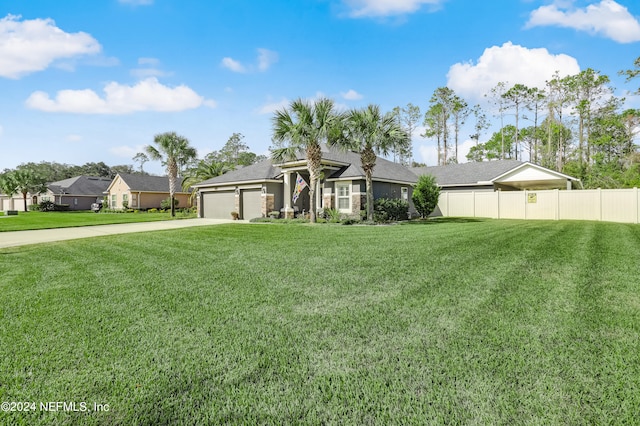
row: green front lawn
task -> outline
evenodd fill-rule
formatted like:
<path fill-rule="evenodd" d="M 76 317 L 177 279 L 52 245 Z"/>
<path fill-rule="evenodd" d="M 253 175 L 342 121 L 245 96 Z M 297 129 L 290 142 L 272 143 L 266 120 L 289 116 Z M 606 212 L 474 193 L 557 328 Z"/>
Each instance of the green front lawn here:
<path fill-rule="evenodd" d="M 418 424 L 636 424 L 640 400 L 640 226 L 596 222 L 446 221 L 404 226 L 225 225 L 106 237 L 0 250 L 0 401 L 67 402 L 109 404 L 107 412 L 30 412 L 0 412 L 0 424 Z"/>
<path fill-rule="evenodd" d="M 148 213 L 144 212 L 134 213 L 106 213 L 102 212 L 98 213 L 84 211 L 76 212 L 27 212 L 19 211 L 18 216 L 8 216 L 0 220 L 0 232 L 26 230 L 59 228 L 98 225 L 168 220 L 172 219 L 169 213 Z M 189 214 L 177 213 L 175 218 L 195 217 L 195 214 Z"/>

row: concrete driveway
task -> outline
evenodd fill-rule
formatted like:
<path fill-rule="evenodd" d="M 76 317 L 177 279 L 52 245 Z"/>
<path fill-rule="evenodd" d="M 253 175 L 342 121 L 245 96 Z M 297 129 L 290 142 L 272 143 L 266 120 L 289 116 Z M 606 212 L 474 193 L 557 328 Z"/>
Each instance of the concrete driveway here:
<path fill-rule="evenodd" d="M 151 222 L 103 225 L 37 230 L 14 231 L 6 232 L 0 232 L 0 248 L 12 247 L 25 245 L 59 241 L 110 235 L 140 232 L 175 229 L 189 227 L 214 225 L 228 223 L 249 223 L 245 221 L 238 221 L 222 219 L 206 219 L 198 218 L 196 219 L 186 219 Z"/>

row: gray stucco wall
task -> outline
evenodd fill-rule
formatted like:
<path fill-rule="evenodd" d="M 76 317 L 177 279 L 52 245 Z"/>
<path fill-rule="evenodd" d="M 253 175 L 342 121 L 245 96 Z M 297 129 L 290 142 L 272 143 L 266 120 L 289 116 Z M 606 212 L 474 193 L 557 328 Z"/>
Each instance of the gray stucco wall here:
<path fill-rule="evenodd" d="M 64 196 L 56 195 L 55 200 L 51 200 L 57 204 L 68 204 L 70 210 L 91 210 L 91 204 L 96 202 L 98 197 L 94 196 Z M 77 200 L 77 204 L 74 203 L 74 200 Z"/>
<path fill-rule="evenodd" d="M 402 190 L 401 188 L 405 187 L 408 188 L 408 196 L 409 210 L 412 214 L 416 212 L 411 198 L 413 191 L 413 187 L 409 185 L 392 183 L 384 182 L 374 182 L 373 185 L 374 199 L 383 198 L 390 198 L 392 199 L 401 198 Z"/>

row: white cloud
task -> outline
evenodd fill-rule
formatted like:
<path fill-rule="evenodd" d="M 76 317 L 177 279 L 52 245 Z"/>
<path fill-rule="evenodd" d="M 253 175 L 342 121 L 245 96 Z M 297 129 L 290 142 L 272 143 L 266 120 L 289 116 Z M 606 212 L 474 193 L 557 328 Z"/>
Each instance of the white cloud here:
<path fill-rule="evenodd" d="M 257 50 L 258 54 L 256 59 L 257 65 L 252 65 L 247 67 L 240 62 L 230 57 L 226 57 L 222 59 L 221 64 L 224 67 L 234 72 L 243 73 L 250 71 L 254 71 L 257 69 L 260 73 L 266 71 L 275 63 L 279 60 L 279 56 L 277 52 L 263 48 L 258 48 Z"/>
<path fill-rule="evenodd" d="M 75 134 L 70 134 L 66 136 L 66 140 L 70 142 L 78 142 L 82 140 L 83 139 L 81 135 Z"/>
<path fill-rule="evenodd" d="M 258 70 L 263 72 L 269 69 L 271 65 L 277 62 L 279 58 L 279 56 L 277 52 L 262 48 L 258 49 Z"/>
<path fill-rule="evenodd" d="M 171 73 L 166 72 L 159 69 L 160 62 L 158 59 L 154 58 L 143 57 L 138 59 L 138 64 L 142 66 L 142 68 L 135 68 L 130 71 L 131 75 L 139 79 L 145 79 L 149 77 L 161 77 L 171 75 Z"/>
<path fill-rule="evenodd" d="M 156 66 L 160 65 L 160 60 L 156 58 L 146 57 L 140 57 L 142 58 L 138 58 L 138 63 L 139 65 L 148 66 Z"/>
<path fill-rule="evenodd" d="M 73 33 L 67 33 L 56 26 L 54 21 L 50 19 L 38 19 L 21 21 L 19 16 L 8 15 L 0 20 L 0 76 L 15 79 L 19 78 L 27 74 L 46 69 L 55 61 L 61 59 L 67 59 L 82 55 L 99 53 L 101 49 L 100 44 L 88 34 L 83 32 Z"/>
<path fill-rule="evenodd" d="M 573 75 L 580 72 L 580 68 L 576 59 L 570 56 L 562 54 L 554 55 L 544 48 L 536 48 L 530 49 L 508 42 L 500 46 L 494 46 L 486 49 L 476 63 L 458 63 L 451 66 L 447 75 L 448 79 L 447 86 L 454 90 L 459 95 L 478 101 L 500 82 L 505 82 L 509 85 L 520 83 L 530 87 L 544 87 L 546 81 L 551 79 L 556 71 L 559 71 L 560 76 Z"/>
<path fill-rule="evenodd" d="M 429 167 L 438 165 L 438 157 L 437 146 L 435 143 L 428 145 L 423 142 L 418 147 L 418 152 L 421 157 L 415 161 L 424 162 Z M 458 163 L 464 163 L 468 162 L 466 156 L 474 145 L 475 147 L 475 141 L 468 139 L 458 145 L 458 157 L 457 159 Z M 454 156 L 454 149 L 449 149 L 448 159 L 455 157 Z"/>
<path fill-rule="evenodd" d="M 156 78 L 149 78 L 139 82 L 133 86 L 122 85 L 115 82 L 108 83 L 103 90 L 104 94 L 104 99 L 90 89 L 80 90 L 62 90 L 57 93 L 55 99 L 51 99 L 48 94 L 40 91 L 32 93 L 26 101 L 27 107 L 48 112 L 60 112 L 90 114 L 125 114 L 142 111 L 157 111 L 162 112 L 179 111 L 197 108 L 203 105 L 214 107 L 215 103 L 200 96 L 189 87 L 182 85 L 173 88 L 160 84 Z"/>
<path fill-rule="evenodd" d="M 359 100 L 363 98 L 363 97 L 364 96 L 352 89 L 351 89 L 346 92 L 342 92 L 340 93 L 342 97 L 346 100 Z"/>
<path fill-rule="evenodd" d="M 258 113 L 262 115 L 267 114 L 271 114 L 279 110 L 285 109 L 289 107 L 290 101 L 283 97 L 280 101 L 276 102 L 270 102 L 265 104 L 258 109 Z"/>
<path fill-rule="evenodd" d="M 351 9 L 349 16 L 356 18 L 367 17 L 381 17 L 403 15 L 413 13 L 420 9 L 424 5 L 430 5 L 432 9 L 436 9 L 442 4 L 444 0 L 344 0 L 346 5 Z"/>
<path fill-rule="evenodd" d="M 627 8 L 612 0 L 602 0 L 597 4 L 592 4 L 583 9 L 560 10 L 564 7 L 558 3 L 538 8 L 532 12 L 526 25 L 527 29 L 538 26 L 559 26 L 602 35 L 620 43 L 628 43 L 640 41 L 640 22 L 630 14 Z"/>
<path fill-rule="evenodd" d="M 242 73 L 246 72 L 246 70 L 244 66 L 239 62 L 229 57 L 222 58 L 221 65 L 224 67 L 234 72 Z"/>
<path fill-rule="evenodd" d="M 433 166 L 437 165 L 438 160 L 437 147 L 434 145 L 428 145 L 422 144 L 418 146 L 418 151 L 420 155 L 420 159 L 415 161 L 421 162 L 429 166 Z"/>

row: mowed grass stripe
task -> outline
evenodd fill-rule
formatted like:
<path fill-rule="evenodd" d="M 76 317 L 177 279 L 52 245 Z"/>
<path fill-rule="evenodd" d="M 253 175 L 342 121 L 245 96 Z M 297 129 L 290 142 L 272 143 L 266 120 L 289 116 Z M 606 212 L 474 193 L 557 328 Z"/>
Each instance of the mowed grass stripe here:
<path fill-rule="evenodd" d="M 366 227 L 288 225 L 218 226 L 99 238 L 0 251 L 0 273 L 9 277 L 0 284 L 0 395 L 2 399 L 87 400 L 110 403 L 110 413 L 8 414 L 5 418 L 31 423 L 135 424 L 200 423 L 441 423 L 512 424 L 604 423 L 634 419 L 639 401 L 633 390 L 638 388 L 638 266 L 633 260 L 640 252 L 638 228 L 632 225 L 561 222 L 485 221 L 462 220 L 421 225 Z"/>

